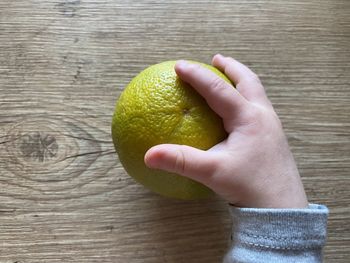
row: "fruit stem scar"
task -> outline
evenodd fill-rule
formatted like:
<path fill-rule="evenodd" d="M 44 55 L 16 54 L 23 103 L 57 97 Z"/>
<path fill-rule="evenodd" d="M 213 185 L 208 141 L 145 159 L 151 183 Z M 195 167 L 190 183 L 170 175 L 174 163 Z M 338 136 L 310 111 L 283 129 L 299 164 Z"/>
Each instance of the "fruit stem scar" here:
<path fill-rule="evenodd" d="M 186 108 L 185 107 L 182 111 L 184 115 L 188 115 L 190 113 L 190 109 Z"/>

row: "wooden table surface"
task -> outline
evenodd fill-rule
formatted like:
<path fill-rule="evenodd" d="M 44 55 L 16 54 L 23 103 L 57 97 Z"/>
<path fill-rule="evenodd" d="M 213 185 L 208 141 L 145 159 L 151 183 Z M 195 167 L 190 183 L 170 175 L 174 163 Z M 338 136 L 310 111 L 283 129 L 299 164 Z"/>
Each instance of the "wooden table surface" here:
<path fill-rule="evenodd" d="M 110 125 L 116 99 L 130 79 L 148 65 L 167 60 L 185 58 L 209 63 L 213 54 L 218 52 L 237 58 L 248 65 L 259 74 L 283 123 L 293 152 L 298 163 L 310 202 L 324 203 L 330 208 L 329 237 L 325 252 L 326 262 L 349 262 L 350 254 L 350 176 L 350 0 L 246 1 L 196 1 L 58 0 L 1 0 L 0 5 L 0 262 L 22 263 L 37 262 L 220 262 L 228 245 L 230 220 L 225 202 L 217 198 L 200 202 L 186 202 L 167 199 L 151 193 L 128 177 L 119 163 L 111 141 Z"/>

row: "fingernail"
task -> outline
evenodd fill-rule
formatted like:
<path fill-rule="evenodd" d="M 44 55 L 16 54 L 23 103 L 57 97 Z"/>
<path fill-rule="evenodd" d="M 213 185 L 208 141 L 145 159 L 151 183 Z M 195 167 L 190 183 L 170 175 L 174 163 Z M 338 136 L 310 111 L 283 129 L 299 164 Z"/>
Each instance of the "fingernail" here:
<path fill-rule="evenodd" d="M 145 163 L 147 167 L 152 168 L 156 168 L 157 164 L 156 159 L 152 157 L 152 149 L 147 151 L 144 157 L 144 163 Z"/>
<path fill-rule="evenodd" d="M 217 55 L 216 53 L 216 57 L 218 57 L 220 59 L 224 58 L 224 56 L 218 53 Z"/>

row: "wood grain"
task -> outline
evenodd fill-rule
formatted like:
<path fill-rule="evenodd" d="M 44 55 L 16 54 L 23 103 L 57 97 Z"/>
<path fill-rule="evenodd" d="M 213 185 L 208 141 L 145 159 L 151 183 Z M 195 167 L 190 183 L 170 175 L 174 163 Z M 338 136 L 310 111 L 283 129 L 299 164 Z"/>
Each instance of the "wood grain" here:
<path fill-rule="evenodd" d="M 283 123 L 301 172 L 310 201 L 327 204 L 331 211 L 329 222 L 329 236 L 325 254 L 325 262 L 348 262 L 350 255 L 350 187 L 350 0 L 238 1 L 194 1 L 58 0 L 54 1 L 32 0 L 2 0 L 0 7 L 0 262 L 220 262 L 228 243 L 230 223 L 225 203 L 218 199 L 201 202 L 185 202 L 166 199 L 149 192 L 127 176 L 118 161 L 110 138 L 110 123 L 116 99 L 129 80 L 146 66 L 165 60 L 182 58 L 210 62 L 212 55 L 218 52 L 235 57 L 253 68 L 260 76 Z"/>

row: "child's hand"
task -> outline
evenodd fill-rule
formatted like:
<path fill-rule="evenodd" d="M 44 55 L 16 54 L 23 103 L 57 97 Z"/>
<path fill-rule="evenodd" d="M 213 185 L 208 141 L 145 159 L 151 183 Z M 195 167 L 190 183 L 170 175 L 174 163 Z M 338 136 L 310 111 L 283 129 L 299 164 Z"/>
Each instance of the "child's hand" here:
<path fill-rule="evenodd" d="M 189 64 L 184 61 L 180 61 L 176 64 L 175 69 L 179 77 L 184 81 L 188 83 L 204 97 L 209 105 L 223 120 L 226 131 L 229 135 L 227 139 L 207 151 L 199 150 L 188 146 L 167 144 L 154 146 L 145 154 L 145 163 L 150 167 L 176 173 L 193 179 L 206 185 L 233 205 L 244 207 L 298 208 L 306 207 L 308 203 L 298 171 L 286 138 L 282 129 L 281 123 L 265 93 L 264 89 L 258 77 L 246 66 L 231 58 L 217 55 L 213 58 L 212 64 L 226 74 L 235 85 L 235 89 L 212 72 L 196 64 Z"/>

